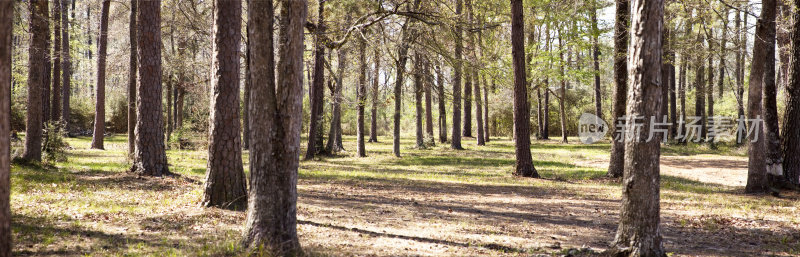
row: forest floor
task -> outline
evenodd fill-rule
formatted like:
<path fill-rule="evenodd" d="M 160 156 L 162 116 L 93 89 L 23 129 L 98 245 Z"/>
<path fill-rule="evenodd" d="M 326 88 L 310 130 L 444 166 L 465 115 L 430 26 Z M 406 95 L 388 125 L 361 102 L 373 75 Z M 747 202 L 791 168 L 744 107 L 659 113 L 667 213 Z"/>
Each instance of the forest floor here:
<path fill-rule="evenodd" d="M 391 138 L 380 137 L 381 142 L 367 144 L 368 158 L 354 157 L 354 137 L 345 137 L 345 151 L 336 156 L 301 162 L 299 184 L 298 231 L 303 249 L 315 256 L 556 256 L 581 250 L 585 255 L 604 250 L 613 239 L 618 220 L 621 191 L 618 181 L 604 177 L 610 144 L 581 145 L 577 143 L 561 144 L 554 141 L 534 141 L 532 147 L 535 165 L 544 179 L 519 178 L 511 175 L 514 163 L 513 142 L 494 138 L 486 147 L 477 147 L 471 139 L 465 139 L 465 151 L 454 151 L 445 146 L 436 146 L 426 150 L 414 149 L 412 137 L 403 140 L 402 159 L 391 155 Z M 147 256 L 222 256 L 243 254 L 239 242 L 245 213 L 198 207 L 202 194 L 207 151 L 168 150 L 170 168 L 178 176 L 159 178 L 140 177 L 126 172 L 130 165 L 126 158 L 126 138 L 122 135 L 107 138 L 105 151 L 87 149 L 91 138 L 70 138 L 69 160 L 48 168 L 15 165 L 12 169 L 12 206 L 15 255 L 58 256 L 94 255 Z M 715 151 L 703 146 L 667 146 L 663 149 L 661 185 L 661 223 L 665 249 L 673 256 L 800 256 L 800 193 L 787 193 L 779 197 L 743 194 L 747 163 L 744 149 L 723 145 Z"/>

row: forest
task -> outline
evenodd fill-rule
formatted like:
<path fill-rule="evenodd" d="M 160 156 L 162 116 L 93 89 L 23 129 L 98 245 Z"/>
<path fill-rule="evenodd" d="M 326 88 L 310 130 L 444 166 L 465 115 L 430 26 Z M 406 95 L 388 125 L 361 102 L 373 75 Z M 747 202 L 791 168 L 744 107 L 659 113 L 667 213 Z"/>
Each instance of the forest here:
<path fill-rule="evenodd" d="M 0 0 L 0 256 L 607 256 L 624 257 L 711 256 L 800 256 L 800 0 L 129 0 Z"/>

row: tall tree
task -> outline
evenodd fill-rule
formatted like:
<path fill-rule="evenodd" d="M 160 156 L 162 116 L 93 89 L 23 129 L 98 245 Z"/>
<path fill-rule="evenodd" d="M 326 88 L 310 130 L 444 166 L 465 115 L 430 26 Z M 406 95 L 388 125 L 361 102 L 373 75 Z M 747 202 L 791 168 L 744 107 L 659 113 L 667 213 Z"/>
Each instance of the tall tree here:
<path fill-rule="evenodd" d="M 12 241 L 10 195 L 10 143 L 11 85 L 12 39 L 14 14 L 13 13 L 15 1 L 0 1 L 0 257 L 8 257 L 12 256 Z"/>
<path fill-rule="evenodd" d="M 379 89 L 380 67 L 380 51 L 377 45 L 374 49 L 374 53 L 373 57 L 374 63 L 373 79 L 372 84 L 372 99 L 371 114 L 370 133 L 370 137 L 369 142 L 378 142 L 377 135 L 377 119 L 379 99 Z"/>
<path fill-rule="evenodd" d="M 718 90 L 718 97 L 721 101 L 723 98 L 725 74 L 727 66 L 726 64 L 727 50 L 727 42 L 728 20 L 728 9 L 724 8 L 722 15 L 723 18 L 722 21 L 723 22 L 722 27 L 720 41 L 721 41 L 720 46 L 719 62 L 718 69 L 719 79 L 717 84 Z"/>
<path fill-rule="evenodd" d="M 394 109 L 393 132 L 393 152 L 396 157 L 400 157 L 400 132 L 402 109 L 402 88 L 405 82 L 404 78 L 405 68 L 408 57 L 408 52 L 414 33 L 413 28 L 411 28 L 412 19 L 406 18 L 401 30 L 401 41 L 398 47 L 396 66 L 397 73 L 394 91 Z M 420 0 L 415 0 L 415 5 L 418 5 Z"/>
<path fill-rule="evenodd" d="M 129 41 L 130 43 L 128 85 L 128 102 L 127 106 L 128 110 L 127 124 L 128 152 L 128 157 L 133 157 L 135 146 L 136 107 L 137 92 L 136 91 L 137 86 L 138 64 L 138 58 L 137 54 L 138 50 L 137 43 L 137 23 L 136 21 L 138 5 L 139 0 L 131 0 L 130 2 L 131 7 L 129 19 Z"/>
<path fill-rule="evenodd" d="M 241 43 L 241 14 L 242 10 L 241 1 L 216 0 L 215 4 L 214 27 L 214 47 L 211 79 L 212 89 L 210 104 L 210 129 L 207 170 L 204 188 L 205 192 L 202 204 L 208 207 L 212 206 L 235 210 L 243 210 L 247 207 L 246 178 L 243 171 L 239 109 L 240 97 L 240 60 L 239 51 Z"/>
<path fill-rule="evenodd" d="M 464 113 L 463 120 L 463 131 L 462 135 L 465 137 L 472 137 L 472 89 L 475 78 L 472 71 L 475 59 L 473 58 L 475 49 L 475 42 L 473 33 L 467 29 L 466 33 L 467 37 L 467 60 L 466 64 L 463 68 L 464 79 L 463 94 L 463 102 L 464 100 L 463 109 Z M 472 0 L 464 0 L 464 3 L 467 10 L 467 24 L 473 24 L 474 18 L 472 3 Z"/>
<path fill-rule="evenodd" d="M 333 87 L 329 86 L 331 93 L 332 104 L 331 113 L 331 117 L 329 129 L 328 140 L 326 147 L 326 152 L 332 154 L 344 150 L 341 136 L 342 132 L 341 123 L 341 104 L 343 100 L 342 91 L 344 86 L 343 82 L 344 72 L 346 68 L 347 61 L 348 49 L 343 47 L 340 47 L 337 52 L 338 58 L 338 66 L 337 73 L 334 80 L 336 82 L 331 84 L 329 80 L 329 85 L 333 85 Z"/>
<path fill-rule="evenodd" d="M 152 176 L 161 176 L 169 174 L 165 149 L 162 106 L 162 85 L 161 48 L 161 4 L 157 1 L 140 1 L 137 16 L 138 64 L 139 82 L 137 86 L 137 115 L 134 163 L 131 170 L 136 173 Z"/>
<path fill-rule="evenodd" d="M 264 249 L 277 256 L 292 256 L 302 254 L 297 234 L 297 217 L 296 219 L 298 163 L 302 117 L 302 84 L 303 54 L 304 46 L 303 29 L 306 22 L 307 4 L 305 0 L 288 0 L 278 1 L 281 5 L 280 33 L 277 41 L 279 45 L 278 81 L 274 82 L 274 61 L 272 41 L 272 32 L 273 14 L 272 1 L 253 1 L 248 3 L 248 32 L 253 46 L 251 54 L 252 82 L 250 111 L 252 128 L 251 139 L 252 147 L 250 156 L 251 184 L 243 244 L 251 249 Z"/>
<path fill-rule="evenodd" d="M 648 140 L 653 120 L 645 118 L 641 133 L 625 142 L 625 156 L 621 215 L 615 239 L 610 250 L 612 256 L 649 256 L 666 257 L 660 233 L 660 194 L 659 190 L 660 180 L 659 172 L 660 140 Z M 632 3 L 631 44 L 628 51 L 628 58 L 630 66 L 628 104 L 626 113 L 628 117 L 655 117 L 661 112 L 663 83 L 661 79 L 663 12 L 664 5 L 662 0 L 634 0 Z M 626 128 L 633 130 L 634 123 L 627 123 Z"/>
<path fill-rule="evenodd" d="M 439 117 L 438 115 L 439 121 L 438 125 L 439 131 L 439 135 L 440 143 L 446 143 L 447 139 L 446 104 L 446 99 L 443 73 L 441 68 L 438 64 L 435 68 L 437 76 L 437 86 Z"/>
<path fill-rule="evenodd" d="M 425 129 L 426 137 L 429 138 L 431 143 L 435 143 L 434 137 L 433 122 L 432 95 L 432 90 L 433 84 L 430 64 L 430 60 L 424 59 L 423 69 L 424 83 L 425 110 Z"/>
<path fill-rule="evenodd" d="M 599 45 L 599 39 L 600 31 L 598 25 L 597 12 L 599 8 L 597 0 L 594 0 L 592 8 L 594 9 L 590 11 L 591 16 L 592 28 L 592 50 L 594 70 L 595 111 L 595 115 L 601 119 L 603 118 L 602 107 L 602 100 L 600 78 L 600 65 L 599 58 L 600 54 Z"/>
<path fill-rule="evenodd" d="M 53 39 L 54 37 L 53 46 L 53 62 L 51 95 L 50 104 L 51 104 L 49 121 L 59 121 L 61 114 L 60 110 L 61 106 L 61 43 L 61 0 L 55 0 L 53 3 L 52 13 L 53 11 Z"/>
<path fill-rule="evenodd" d="M 366 88 L 368 67 L 366 55 L 367 42 L 363 37 L 359 37 L 359 58 L 360 68 L 357 92 L 358 107 L 357 112 L 357 155 L 360 157 L 366 157 L 365 142 L 364 138 L 366 134 L 364 120 L 366 100 Z"/>
<path fill-rule="evenodd" d="M 737 117 L 745 117 L 743 97 L 744 91 L 744 57 L 746 49 L 746 44 L 747 40 L 746 35 L 748 33 L 742 33 L 744 32 L 741 20 L 742 11 L 736 10 L 735 24 L 737 36 L 735 37 L 736 45 L 736 60 L 735 64 L 736 80 L 736 90 L 737 112 Z M 741 140 L 737 140 L 737 144 L 742 144 Z M 744 14 L 745 18 L 748 14 Z M 745 23 L 743 27 L 747 27 Z"/>
<path fill-rule="evenodd" d="M 776 66 L 775 55 L 776 57 L 776 13 L 771 17 L 766 24 L 765 51 L 766 58 L 764 62 L 763 87 L 763 111 L 766 153 L 765 158 L 766 171 L 771 182 L 776 182 L 781 180 L 783 176 L 783 167 L 782 169 L 783 158 L 781 150 L 781 141 L 779 128 L 777 106 Z M 762 8 L 771 8 L 768 4 Z M 778 1 L 774 1 L 776 5 Z M 772 11 L 776 12 L 777 9 Z"/>
<path fill-rule="evenodd" d="M 29 51 L 29 62 L 27 107 L 26 134 L 22 158 L 29 161 L 41 161 L 42 155 L 42 114 L 42 88 L 44 87 L 45 79 L 50 74 L 45 74 L 45 63 L 46 53 L 50 50 L 46 48 L 46 40 L 49 36 L 48 17 L 48 2 L 41 0 L 33 1 L 29 4 L 30 16 L 30 31 L 31 37 Z"/>
<path fill-rule="evenodd" d="M 784 127 L 781 132 L 784 167 L 785 176 L 789 183 L 797 187 L 800 183 L 800 12 L 792 12 L 792 19 L 793 24 L 791 34 L 791 62 L 789 73 L 789 80 L 786 90 L 788 94 L 783 123 Z M 794 0 L 792 3 L 796 10 L 800 10 L 800 0 Z"/>
<path fill-rule="evenodd" d="M 708 44 L 709 54 L 707 58 L 708 64 L 708 77 L 706 89 L 706 99 L 708 100 L 707 111 L 707 117 L 706 121 L 708 125 L 707 127 L 709 128 L 713 126 L 714 108 L 714 68 L 713 64 L 714 60 L 714 52 L 715 52 L 713 36 L 713 28 L 708 28 L 709 37 L 708 40 Z M 706 139 L 710 144 L 713 149 L 715 147 L 711 132 L 705 135 L 708 137 Z"/>
<path fill-rule="evenodd" d="M 630 13 L 629 0 L 616 0 L 616 7 L 614 45 L 614 87 L 613 108 L 611 120 L 616 123 L 616 119 L 622 118 L 626 112 L 627 101 L 628 73 L 627 51 L 629 40 L 628 25 L 630 21 Z M 609 166 L 607 175 L 614 178 L 622 177 L 624 169 L 625 152 L 624 135 L 618 139 L 614 139 L 612 143 Z M 620 134 L 618 131 L 614 133 Z"/>
<path fill-rule="evenodd" d="M 707 124 L 707 113 L 705 107 L 706 83 L 705 61 L 705 54 L 701 50 L 695 57 L 694 67 L 696 68 L 695 77 L 695 116 L 700 118 L 700 130 L 697 135 L 701 140 L 705 139 Z M 704 32 L 701 28 L 697 33 L 696 45 L 700 48 L 703 46 L 704 38 Z M 709 67 L 710 70 L 713 67 Z"/>
<path fill-rule="evenodd" d="M 251 75 L 250 62 L 250 47 L 249 38 L 247 38 L 245 42 L 245 74 L 243 96 L 242 121 L 243 131 L 243 135 L 242 139 L 243 149 L 248 150 L 250 149 L 249 136 L 250 132 L 249 119 L 249 113 L 247 110 L 247 106 L 249 106 L 250 100 L 251 82 L 250 73 Z"/>
<path fill-rule="evenodd" d="M 419 150 L 425 147 L 424 140 L 423 117 L 424 115 L 423 102 L 422 104 L 424 91 L 423 78 L 422 55 L 419 50 L 415 50 L 414 63 L 414 71 L 413 75 L 414 83 L 414 93 L 416 116 L 415 124 L 416 146 Z"/>
<path fill-rule="evenodd" d="M 70 110 L 71 86 L 72 66 L 70 49 L 70 36 L 69 32 L 70 28 L 69 12 L 68 9 L 70 0 L 61 0 L 61 19 L 62 35 L 61 39 L 62 44 L 61 48 L 62 52 L 61 54 L 62 86 L 61 101 L 62 105 L 61 110 L 62 111 L 61 118 L 62 123 L 67 132 L 69 133 L 71 125 L 70 124 Z M 73 3 L 73 16 L 74 19 L 74 0 Z"/>
<path fill-rule="evenodd" d="M 490 141 L 489 122 L 489 108 L 488 93 L 489 89 L 488 85 L 486 81 L 486 77 L 484 76 L 483 80 L 484 88 L 483 95 L 484 93 L 484 113 L 483 111 L 484 117 L 484 143 L 488 143 Z"/>
<path fill-rule="evenodd" d="M 512 52 L 514 75 L 514 87 L 513 91 L 514 95 L 513 109 L 515 137 L 515 153 L 516 159 L 515 174 L 519 176 L 538 178 L 539 175 L 533 164 L 530 149 L 530 117 L 526 83 L 525 55 L 524 50 L 524 25 L 522 0 L 511 0 L 511 30 Z"/>
<path fill-rule="evenodd" d="M 462 26 L 460 22 L 457 22 L 454 27 L 454 39 L 455 47 L 454 51 L 452 83 L 453 91 L 453 99 L 452 104 L 453 112 L 451 148 L 458 150 L 463 149 L 461 142 L 461 85 L 462 67 L 463 37 Z M 460 17 L 462 13 L 463 4 L 462 0 L 456 0 L 456 4 L 455 13 L 457 17 Z"/>
<path fill-rule="evenodd" d="M 91 146 L 92 149 L 104 149 L 105 119 L 105 75 L 108 35 L 108 15 L 110 3 L 110 0 L 104 0 L 102 3 L 100 29 L 100 33 L 98 41 L 97 76 L 96 97 L 95 116 L 93 136 Z"/>
<path fill-rule="evenodd" d="M 304 159 L 309 160 L 311 159 L 323 150 L 322 134 L 323 128 L 324 88 L 324 58 L 325 53 L 324 36 L 326 32 L 324 6 L 325 1 L 320 1 L 318 8 L 318 18 L 314 44 L 314 57 L 313 80 L 309 91 L 310 113 L 309 128 L 307 144 L 307 150 Z"/>
<path fill-rule="evenodd" d="M 756 33 L 754 41 L 748 93 L 748 111 L 747 118 L 758 121 L 764 118 L 762 102 L 763 97 L 765 69 L 768 51 L 767 50 L 769 42 L 774 43 L 774 37 L 772 41 L 768 40 L 770 22 L 774 25 L 776 10 L 776 0 L 766 0 L 762 2 L 762 10 L 759 18 L 756 24 Z M 765 150 L 766 146 L 764 137 L 765 133 L 759 131 L 749 134 L 748 141 L 749 141 L 748 154 L 749 159 L 748 166 L 748 177 L 745 191 L 749 193 L 763 193 L 768 191 L 767 171 Z"/>
<path fill-rule="evenodd" d="M 560 70 L 561 80 L 561 85 L 559 90 L 557 98 L 559 101 L 559 111 L 561 130 L 562 143 L 567 143 L 566 118 L 565 107 L 567 78 L 565 73 L 566 65 L 564 61 L 564 48 L 563 37 L 565 37 L 563 31 L 559 31 L 559 39 L 558 37 L 559 45 Z M 567 63 L 571 63 L 571 61 L 567 61 Z"/>

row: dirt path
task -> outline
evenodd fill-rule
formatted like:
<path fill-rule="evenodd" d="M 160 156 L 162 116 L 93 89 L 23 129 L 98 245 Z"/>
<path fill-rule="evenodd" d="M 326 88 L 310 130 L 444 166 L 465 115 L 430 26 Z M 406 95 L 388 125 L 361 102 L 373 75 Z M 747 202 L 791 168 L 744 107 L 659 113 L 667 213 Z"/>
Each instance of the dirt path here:
<path fill-rule="evenodd" d="M 724 156 L 718 155 L 697 155 L 695 156 L 661 156 L 661 174 L 666 175 L 679 177 L 700 182 L 737 187 L 743 187 L 746 185 L 747 169 L 747 157 Z M 608 167 L 608 159 L 593 159 L 591 160 L 580 160 L 575 162 L 576 166 L 590 167 L 604 169 Z"/>

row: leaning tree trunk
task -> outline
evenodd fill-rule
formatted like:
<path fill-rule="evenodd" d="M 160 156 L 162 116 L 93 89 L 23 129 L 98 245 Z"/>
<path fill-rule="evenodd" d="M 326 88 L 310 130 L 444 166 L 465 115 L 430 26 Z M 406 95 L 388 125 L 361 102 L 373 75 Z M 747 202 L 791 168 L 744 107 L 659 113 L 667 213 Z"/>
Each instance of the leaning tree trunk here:
<path fill-rule="evenodd" d="M 97 75 L 96 98 L 96 105 L 94 127 L 93 136 L 91 146 L 92 149 L 104 149 L 105 119 L 105 75 L 108 35 L 108 15 L 110 4 L 110 0 L 104 0 L 102 6 L 100 28 L 100 33 L 98 41 Z"/>
<path fill-rule="evenodd" d="M 454 42 L 455 44 L 453 64 L 453 77 L 452 81 L 453 93 L 453 100 L 452 104 L 453 112 L 451 148 L 454 149 L 459 150 L 463 149 L 461 142 L 461 101 L 462 53 L 463 49 L 462 28 L 460 23 L 456 23 L 454 30 Z M 462 10 L 462 0 L 456 0 L 456 15 L 460 17 Z"/>
<path fill-rule="evenodd" d="M 774 14 L 773 17 L 769 18 L 766 23 L 765 52 L 763 87 L 763 109 L 764 127 L 766 138 L 765 144 L 766 148 L 765 163 L 768 176 L 768 181 L 773 184 L 782 180 L 783 173 L 782 162 L 781 142 L 779 128 L 777 106 L 777 89 L 775 77 L 776 73 L 776 49 L 775 45 L 776 41 L 776 26 Z M 770 8 L 768 4 L 763 8 Z"/>
<path fill-rule="evenodd" d="M 614 42 L 614 86 L 613 109 L 610 121 L 616 124 L 616 120 L 625 116 L 626 110 L 628 79 L 628 73 L 627 51 L 629 39 L 628 25 L 630 20 L 629 4 L 629 0 L 616 0 L 616 7 L 615 29 Z M 607 175 L 616 178 L 622 177 L 624 168 L 625 151 L 624 138 L 624 133 L 614 132 L 620 137 L 612 139 L 612 146 L 610 156 L 610 160 Z M 616 128 L 616 125 L 611 125 L 612 128 Z"/>
<path fill-rule="evenodd" d="M 756 33 L 754 41 L 753 51 L 748 93 L 748 111 L 747 118 L 755 120 L 763 119 L 764 115 L 762 108 L 764 71 L 768 53 L 766 49 L 768 42 L 775 42 L 767 39 L 769 32 L 768 23 L 774 23 L 776 9 L 775 11 L 776 4 L 775 0 L 766 0 L 762 2 L 762 11 L 756 25 Z M 747 183 L 745 189 L 746 193 L 764 193 L 769 190 L 766 172 L 767 172 L 766 161 L 766 140 L 763 138 L 765 134 L 761 132 L 756 132 L 748 135 L 749 142 L 748 153 L 749 160 L 748 165 L 748 174 Z"/>
<path fill-rule="evenodd" d="M 364 138 L 366 134 L 364 120 L 366 100 L 366 86 L 367 80 L 366 75 L 368 70 L 368 66 L 366 56 L 366 42 L 363 38 L 359 37 L 359 64 L 360 62 L 359 84 L 357 90 L 357 103 L 358 107 L 357 114 L 357 155 L 360 157 L 366 157 L 365 142 Z"/>
<path fill-rule="evenodd" d="M 53 46 L 53 54 L 52 85 L 51 92 L 52 96 L 50 100 L 51 107 L 50 108 L 50 114 L 49 121 L 59 121 L 61 114 L 61 54 L 61 18 L 61 0 L 54 1 L 52 10 L 53 14 L 53 39 L 54 37 Z"/>
<path fill-rule="evenodd" d="M 511 0 L 512 31 L 511 33 L 513 66 L 514 70 L 514 94 L 513 109 L 515 137 L 515 154 L 516 158 L 515 175 L 526 177 L 538 178 L 539 175 L 533 164 L 530 149 L 530 118 L 526 82 L 525 58 L 524 47 L 524 26 L 522 0 Z"/>
<path fill-rule="evenodd" d="M 161 6 L 159 1 L 140 1 L 137 23 L 139 68 L 139 82 L 137 88 L 137 114 L 136 135 L 134 157 L 134 163 L 131 170 L 136 173 L 152 176 L 160 176 L 169 174 L 166 155 L 163 128 L 162 97 L 161 38 L 160 26 L 161 22 L 160 10 Z"/>
<path fill-rule="evenodd" d="M 210 102 L 210 130 L 207 168 L 202 205 L 208 207 L 217 207 L 234 210 L 245 210 L 247 206 L 246 181 L 242 163 L 241 133 L 239 120 L 240 86 L 240 59 L 239 52 L 241 41 L 241 17 L 242 7 L 240 1 L 215 1 L 215 13 L 214 46 L 211 81 L 213 87 Z"/>
<path fill-rule="evenodd" d="M 302 252 L 297 233 L 297 185 L 300 143 L 302 120 L 304 26 L 306 22 L 307 4 L 306 0 L 281 1 L 280 35 L 277 41 L 279 45 L 278 79 L 276 84 L 274 78 L 274 71 L 272 38 L 273 14 L 272 1 L 250 1 L 248 7 L 248 32 L 253 46 L 251 54 L 252 80 L 250 113 L 252 129 L 252 147 L 250 156 L 251 184 L 243 243 L 247 247 L 256 254 L 282 256 L 300 256 Z"/>
<path fill-rule="evenodd" d="M 62 124 L 68 134 L 70 131 L 70 104 L 71 84 L 72 68 L 70 50 L 70 33 L 69 35 L 70 25 L 68 11 L 69 0 L 61 0 L 61 14 L 62 40 L 61 55 L 62 61 L 61 65 L 62 75 L 62 88 L 61 86 L 62 93 L 61 104 L 62 102 L 61 112 L 62 110 L 61 118 Z M 74 17 L 74 8 L 73 10 L 73 19 Z"/>
<path fill-rule="evenodd" d="M 423 79 L 422 75 L 423 69 L 421 61 L 422 57 L 418 50 L 415 50 L 414 63 L 414 71 L 413 75 L 414 83 L 414 92 L 416 117 L 415 124 L 416 145 L 417 149 L 425 148 L 424 140 L 423 121 L 424 112 L 422 100 L 423 96 Z"/>
<path fill-rule="evenodd" d="M 325 47 L 323 37 L 325 35 L 324 8 L 324 1 L 321 1 L 318 8 L 318 19 L 314 45 L 315 45 L 314 54 L 314 69 L 313 80 L 309 92 L 310 111 L 309 128 L 307 142 L 307 150 L 304 159 L 308 160 L 313 158 L 323 150 L 322 136 L 324 100 L 324 61 Z"/>
<path fill-rule="evenodd" d="M 625 141 L 625 155 L 621 213 L 618 228 L 614 242 L 609 250 L 610 256 L 643 256 L 666 257 L 660 233 L 660 194 L 659 189 L 660 183 L 659 168 L 660 140 L 647 140 L 652 131 L 650 125 L 651 119 L 645 118 L 641 133 Z M 628 52 L 628 59 L 631 66 L 629 76 L 631 89 L 628 98 L 627 117 L 655 117 L 661 112 L 662 100 L 662 87 L 666 85 L 661 81 L 663 10 L 664 5 L 662 0 L 634 0 L 632 4 L 631 45 Z M 632 130 L 635 124 L 627 123 L 626 129 Z"/>
<path fill-rule="evenodd" d="M 370 133 L 370 137 L 369 142 L 378 142 L 377 135 L 377 119 L 379 100 L 379 89 L 380 67 L 380 51 L 378 47 L 374 47 L 374 69 L 372 87 L 372 97 L 371 116 Z"/>
<path fill-rule="evenodd" d="M 127 106 L 128 110 L 127 124 L 128 140 L 128 156 L 132 157 L 134 153 L 135 145 L 136 108 L 137 69 L 137 41 L 136 32 L 137 24 L 136 22 L 137 8 L 139 0 L 131 0 L 131 10 L 129 20 L 129 39 L 130 43 L 128 85 L 128 102 Z"/>
<path fill-rule="evenodd" d="M 14 8 L 14 1 L 0 1 L 0 112 L 0 257 L 8 257 L 12 256 L 12 242 L 10 195 L 10 135 L 11 77 L 12 36 L 13 32 Z"/>
<path fill-rule="evenodd" d="M 437 91 L 438 95 L 439 123 L 438 123 L 440 143 L 446 143 L 447 139 L 446 104 L 446 99 L 443 73 L 440 65 L 436 65 L 437 79 Z"/>
<path fill-rule="evenodd" d="M 785 176 L 790 184 L 796 186 L 800 185 L 800 12 L 793 12 L 793 18 L 794 26 L 792 26 L 791 39 L 791 60 L 789 81 L 786 89 L 788 94 L 783 123 L 784 127 L 781 132 L 783 156 Z M 794 0 L 793 3 L 796 9 L 800 8 L 800 0 Z"/>
<path fill-rule="evenodd" d="M 26 134 L 22 158 L 29 161 L 41 161 L 42 157 L 42 136 L 43 132 L 42 127 L 42 91 L 45 81 L 45 77 L 50 75 L 45 73 L 46 62 L 45 61 L 46 53 L 50 50 L 46 48 L 46 41 L 49 36 L 48 17 L 48 2 L 40 0 L 29 3 L 30 17 L 30 30 L 31 38 L 30 42 L 28 67 L 29 65 L 28 84 Z"/>

